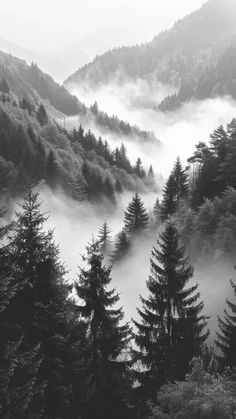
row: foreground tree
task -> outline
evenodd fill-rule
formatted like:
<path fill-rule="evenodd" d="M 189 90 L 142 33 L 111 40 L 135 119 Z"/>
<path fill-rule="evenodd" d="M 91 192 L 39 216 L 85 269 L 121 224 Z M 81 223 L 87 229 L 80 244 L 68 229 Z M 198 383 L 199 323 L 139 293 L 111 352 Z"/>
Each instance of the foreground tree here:
<path fill-rule="evenodd" d="M 125 225 L 125 231 L 126 231 L 128 235 L 133 236 L 138 234 L 145 230 L 147 227 L 149 218 L 147 212 L 141 199 L 138 193 L 136 193 L 136 194 L 128 206 L 128 207 L 125 213 L 125 217 L 124 221 Z"/>
<path fill-rule="evenodd" d="M 38 371 L 41 364 L 41 360 L 39 356 L 39 345 L 29 351 L 26 351 L 23 340 L 23 330 L 17 320 L 14 320 L 14 314 L 11 309 L 12 304 L 21 291 L 24 282 L 20 284 L 18 280 L 22 280 L 21 272 L 12 265 L 11 260 L 8 241 L 6 236 L 10 233 L 12 226 L 8 225 L 0 228 L 0 241 L 1 245 L 0 250 L 0 328 L 1 332 L 0 349 L 0 416 L 3 418 L 12 418 L 16 417 L 20 419 L 38 418 L 43 412 L 43 403 L 41 398 L 41 409 L 38 410 L 33 408 L 33 404 L 36 397 L 43 394 L 43 388 L 36 385 Z M 0 219 L 5 215 L 4 211 L 0 209 Z"/>
<path fill-rule="evenodd" d="M 188 264 L 188 260 L 184 255 L 184 248 L 179 247 L 177 231 L 173 223 L 169 222 L 157 243 L 160 249 L 154 248 L 152 252 L 151 267 L 151 273 L 146 285 L 150 296 L 146 299 L 141 297 L 143 308 L 138 310 L 142 322 L 134 322 L 138 330 L 135 336 L 135 341 L 138 349 L 134 351 L 134 361 L 142 366 L 137 375 L 140 385 L 139 389 L 144 400 L 150 398 L 155 399 L 156 393 L 160 386 L 169 380 L 183 379 L 188 371 L 190 359 L 201 352 L 208 333 L 202 333 L 206 323 L 206 317 L 202 315 L 203 303 L 198 301 L 200 296 L 197 291 L 198 285 L 186 287 L 193 274 L 193 268 Z"/>
<path fill-rule="evenodd" d="M 58 417 L 67 418 L 73 415 L 73 387 L 67 373 L 72 369 L 70 355 L 69 345 L 71 329 L 68 320 L 73 318 L 73 305 L 68 298 L 70 289 L 64 280 L 65 270 L 59 259 L 59 250 L 54 244 L 52 231 L 44 232 L 44 224 L 47 218 L 40 210 L 40 204 L 38 200 L 38 195 L 29 188 L 28 192 L 16 215 L 10 247 L 11 257 L 11 262 L 20 273 L 17 284 L 20 290 L 12 301 L 10 307 L 12 321 L 20 326 L 22 332 L 24 349 L 29 353 L 36 345 L 40 345 L 40 355 L 42 362 L 37 375 L 38 383 L 46 383 L 45 396 L 45 417 Z M 40 408 L 40 400 L 35 405 L 35 409 Z"/>
<path fill-rule="evenodd" d="M 87 254 L 84 259 L 88 265 L 88 269 L 81 269 L 78 281 L 76 287 L 77 294 L 81 302 L 78 307 L 78 311 L 86 324 L 87 328 L 88 348 L 88 355 L 85 364 L 85 382 L 87 383 L 86 398 L 82 418 L 90 419 L 99 418 L 107 419 L 123 417 L 129 419 L 133 412 L 127 407 L 127 395 L 129 388 L 129 383 L 127 379 L 128 369 L 128 364 L 126 352 L 130 337 L 130 330 L 127 324 L 121 324 L 124 315 L 121 308 L 115 309 L 112 307 L 119 302 L 119 297 L 114 290 L 108 290 L 111 280 L 110 274 L 112 270 L 102 265 L 103 257 L 99 249 L 99 243 L 94 242 L 87 247 Z"/>
<path fill-rule="evenodd" d="M 231 312 L 224 310 L 224 319 L 218 318 L 218 322 L 219 332 L 217 332 L 217 339 L 216 344 L 223 354 L 220 358 L 222 364 L 232 367 L 236 367 L 236 307 L 236 303 L 231 302 L 227 298 L 226 303 Z M 230 283 L 234 293 L 235 298 L 236 296 L 236 285 L 231 280 Z"/>

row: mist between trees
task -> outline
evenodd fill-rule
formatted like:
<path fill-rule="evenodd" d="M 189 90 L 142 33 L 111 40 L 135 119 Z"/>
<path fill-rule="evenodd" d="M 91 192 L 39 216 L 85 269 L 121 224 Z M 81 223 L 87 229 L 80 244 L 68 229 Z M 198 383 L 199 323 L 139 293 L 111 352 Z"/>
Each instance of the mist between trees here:
<path fill-rule="evenodd" d="M 231 418 L 235 408 L 235 384 L 233 370 L 224 370 L 225 366 L 233 368 L 236 364 L 234 347 L 235 325 L 231 313 L 236 310 L 232 295 L 227 305 L 229 314 L 225 321 L 223 316 L 218 320 L 216 344 L 220 352 L 206 346 L 208 335 L 208 317 L 205 312 L 201 290 L 195 280 L 191 282 L 194 270 L 181 243 L 183 239 L 177 230 L 178 207 L 188 195 L 186 171 L 182 167 L 178 159 L 169 178 L 174 179 L 171 190 L 175 192 L 175 208 L 167 206 L 168 181 L 161 203 L 157 200 L 149 214 L 139 194 L 130 197 L 122 221 L 117 227 L 118 235 L 113 238 L 108 221 L 104 221 L 79 258 L 78 249 L 74 236 L 69 234 L 67 243 L 68 253 L 75 250 L 79 265 L 76 276 L 67 273 L 54 238 L 63 223 L 59 216 L 55 232 L 46 228 L 50 221 L 41 207 L 39 195 L 30 188 L 17 211 L 11 224 L 2 224 L 0 316 L 2 334 L 1 353 L 1 399 L 0 408 L 3 417 L 30 418 L 34 417 L 97 418 L 123 417 L 132 418 L 152 418 L 174 417 L 171 412 L 179 409 L 183 418 L 189 417 L 189 408 L 194 402 L 193 417 L 210 417 L 216 411 L 219 417 Z M 138 310 L 133 316 L 135 321 L 127 323 L 125 315 L 126 308 L 119 293 L 119 284 L 133 292 L 140 280 L 137 275 L 141 252 L 149 247 L 150 264 L 142 280 L 142 297 L 134 303 Z M 70 218 L 71 230 L 76 229 L 75 216 L 78 206 L 70 207 L 46 190 L 42 195 L 47 198 L 47 207 L 54 199 L 55 212 L 66 211 L 64 219 Z M 129 285 L 130 271 L 126 268 L 131 260 L 137 282 Z M 175 405 L 176 391 L 184 401 Z M 88 208 L 84 207 L 80 215 L 88 216 Z M 162 385 L 177 381 L 171 389 Z M 219 388 L 222 388 L 221 405 L 218 398 Z M 76 240 L 81 243 L 82 236 L 76 233 Z M 114 264 L 114 282 L 110 261 Z M 68 227 L 64 226 L 63 241 Z M 236 290 L 233 281 L 230 288 Z M 75 219 L 67 216 L 74 213 Z M 226 304 L 222 296 L 222 305 Z"/>

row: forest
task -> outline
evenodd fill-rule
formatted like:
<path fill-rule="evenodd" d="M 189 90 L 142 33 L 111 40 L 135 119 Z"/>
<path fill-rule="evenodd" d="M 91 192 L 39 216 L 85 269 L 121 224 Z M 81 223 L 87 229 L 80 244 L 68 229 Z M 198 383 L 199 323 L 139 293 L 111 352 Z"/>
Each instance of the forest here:
<path fill-rule="evenodd" d="M 235 0 L 209 0 L 199 8 L 144 44 L 115 48 L 99 55 L 67 78 L 61 86 L 36 65 L 0 51 L 0 418 L 7 419 L 236 419 L 236 118 L 236 73 Z M 93 15 L 90 21 L 83 16 L 87 9 L 84 5 L 78 12 L 78 29 L 84 23 L 98 29 Z M 89 37 L 92 46 L 99 44 L 99 30 Z M 106 8 L 101 7 L 101 14 L 95 17 L 100 26 Z M 53 26 L 55 16 L 47 16 Z M 63 27 L 67 15 L 63 9 Z M 63 33 L 66 41 L 69 26 Z"/>
<path fill-rule="evenodd" d="M 124 143 L 112 150 L 107 141 L 96 137 L 90 130 L 86 131 L 81 127 L 70 132 L 57 123 L 47 111 L 42 101 L 35 105 L 28 99 L 24 97 L 20 99 L 12 93 L 5 79 L 3 79 L 0 86 L 1 91 L 0 96 L 0 187 L 2 199 L 11 199 L 17 196 L 22 196 L 22 186 L 29 181 L 36 183 L 44 183 L 54 191 L 59 189 L 69 197 L 79 201 L 87 200 L 98 203 L 105 202 L 115 206 L 119 194 L 125 190 L 134 191 L 157 190 L 154 174 L 152 166 L 145 172 L 141 159 L 137 158 L 135 164 L 131 164 Z"/>
<path fill-rule="evenodd" d="M 232 299 L 226 299 L 224 316 L 219 316 L 216 331 L 208 329 L 209 316 L 204 312 L 204 302 L 200 294 L 198 284 L 194 284 L 194 264 L 200 259 L 227 258 L 234 266 L 235 199 L 236 195 L 233 163 L 235 156 L 236 121 L 232 120 L 226 127 L 220 126 L 212 133 L 209 144 L 199 142 L 185 169 L 178 158 L 165 185 L 161 200 L 157 199 L 151 213 L 146 209 L 139 193 L 134 194 L 124 213 L 124 229 L 113 239 L 108 223 L 104 222 L 99 231 L 85 246 L 82 262 L 76 278 L 68 278 L 67 268 L 60 256 L 60 250 L 54 239 L 54 232 L 44 227 L 49 215 L 42 212 L 38 187 L 24 187 L 24 194 L 10 222 L 6 221 L 7 207 L 1 209 L 1 221 L 0 325 L 2 337 L 0 347 L 0 413 L 3 418 L 73 418 L 90 419 L 100 418 L 195 419 L 204 418 L 234 419 L 236 412 L 236 281 L 231 279 Z M 123 262 L 134 249 L 134 243 L 140 242 L 151 232 L 156 234 L 156 244 L 150 251 L 150 274 L 146 281 L 146 296 L 141 295 L 135 318 L 130 322 L 126 321 L 124 309 L 120 304 L 119 290 L 113 287 L 112 267 Z M 104 154 L 104 149 L 96 140 L 92 146 L 81 129 L 72 133 L 72 138 L 81 135 L 83 148 L 99 147 Z M 209 334 L 214 335 L 214 345 L 209 345 Z M 41 109 L 39 115 L 46 115 Z"/>

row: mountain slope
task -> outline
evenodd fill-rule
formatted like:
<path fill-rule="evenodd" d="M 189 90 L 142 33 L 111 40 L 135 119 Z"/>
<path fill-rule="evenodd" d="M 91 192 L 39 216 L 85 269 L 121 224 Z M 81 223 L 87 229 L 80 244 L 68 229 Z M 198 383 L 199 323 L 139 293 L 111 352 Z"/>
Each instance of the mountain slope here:
<path fill-rule="evenodd" d="M 153 133 L 140 130 L 138 127 L 128 125 L 129 124 L 114 117 L 110 117 L 95 107 L 88 108 L 73 95 L 64 87 L 54 81 L 52 77 L 41 71 L 36 64 L 27 65 L 25 61 L 0 51 L 0 80 L 4 78 L 7 82 L 12 92 L 22 99 L 23 97 L 30 101 L 35 106 L 39 104 L 42 99 L 45 101 L 45 105 L 54 117 L 61 113 L 65 116 L 78 116 L 82 123 L 86 122 L 87 126 L 96 123 L 104 133 L 114 132 L 116 134 L 122 134 L 125 136 L 135 137 L 141 140 L 149 141 L 157 141 Z"/>
<path fill-rule="evenodd" d="M 35 66 L 27 66 L 25 62 L 0 52 L 0 199 L 6 196 L 14 197 L 22 194 L 24 185 L 30 180 L 37 184 L 44 181 L 52 190 L 59 189 L 68 196 L 78 200 L 88 200 L 92 202 L 108 201 L 115 205 L 116 198 L 123 190 L 140 191 L 152 190 L 156 189 L 154 177 L 146 175 L 142 170 L 138 172 L 136 166 L 132 166 L 123 146 L 112 151 L 107 142 L 96 138 L 91 131 L 85 132 L 82 128 L 69 132 L 59 126 L 55 121 L 54 117 L 57 109 L 52 107 L 53 102 L 59 108 L 58 104 L 68 110 L 68 103 L 77 106 L 79 102 L 69 94 L 64 87 L 59 86 L 48 76 L 43 73 Z M 44 90 L 48 85 L 48 91 Z"/>
<path fill-rule="evenodd" d="M 115 80 L 120 82 L 131 79 L 143 78 L 148 80 L 152 76 L 159 82 L 176 87 L 177 95 L 167 99 L 161 106 L 163 110 L 171 106 L 175 106 L 180 102 L 194 98 L 205 98 L 220 94 L 231 94 L 235 97 L 236 92 L 231 93 L 231 88 L 236 82 L 234 68 L 230 67 L 231 77 L 228 82 L 227 66 L 223 64 L 232 57 L 235 61 L 236 51 L 234 41 L 236 37 L 236 3 L 232 0 L 210 0 L 198 10 L 192 13 L 176 23 L 172 29 L 163 32 L 153 39 L 150 43 L 132 47 L 115 49 L 95 58 L 93 62 L 83 67 L 65 81 L 63 85 L 67 86 L 84 83 L 90 86 L 95 86 L 108 83 Z"/>

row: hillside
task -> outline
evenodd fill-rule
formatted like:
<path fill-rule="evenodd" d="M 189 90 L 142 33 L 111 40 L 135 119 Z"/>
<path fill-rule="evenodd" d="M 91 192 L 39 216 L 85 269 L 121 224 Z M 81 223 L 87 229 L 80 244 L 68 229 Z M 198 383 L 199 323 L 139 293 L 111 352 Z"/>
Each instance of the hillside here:
<path fill-rule="evenodd" d="M 23 97 L 30 101 L 35 106 L 39 104 L 41 100 L 45 100 L 45 105 L 53 117 L 60 116 L 78 116 L 82 124 L 85 120 L 88 125 L 96 123 L 103 133 L 113 132 L 119 135 L 120 134 L 147 141 L 157 141 L 153 133 L 140 130 L 137 126 L 132 126 L 126 122 L 120 120 L 116 117 L 111 117 L 96 109 L 94 107 L 88 108 L 74 96 L 68 92 L 66 88 L 55 82 L 51 76 L 46 74 L 40 70 L 36 64 L 27 65 L 25 61 L 0 51 L 0 80 L 4 78 L 7 82 L 13 94 L 22 99 Z"/>
<path fill-rule="evenodd" d="M 121 83 L 130 80 L 140 78 L 148 80 L 153 79 L 164 84 L 169 84 L 176 88 L 176 95 L 167 98 L 159 105 L 162 110 L 170 109 L 185 101 L 195 98 L 202 99 L 222 95 L 231 95 L 236 98 L 236 65 L 236 31 L 235 21 L 236 5 L 233 0 L 210 0 L 198 10 L 192 13 L 176 23 L 170 30 L 162 32 L 149 43 L 138 46 L 118 48 L 96 57 L 94 61 L 78 70 L 75 74 L 68 78 L 63 84 L 67 87 L 82 83 L 94 87 L 114 81 Z"/>
<path fill-rule="evenodd" d="M 28 68 L 20 60 L 16 61 L 17 67 L 13 65 L 12 57 L 9 57 L 9 67 L 4 72 L 4 66 L 0 64 L 0 77 L 8 76 L 0 80 L 0 191 L 1 197 L 13 197 L 23 194 L 24 185 L 30 181 L 36 184 L 45 183 L 53 190 L 60 190 L 68 196 L 77 200 L 88 200 L 95 203 L 107 201 L 114 205 L 118 196 L 123 190 L 138 191 L 155 190 L 156 186 L 153 173 L 146 175 L 142 167 L 141 161 L 134 166 L 131 165 L 124 146 L 111 150 L 107 142 L 101 138 L 97 139 L 91 131 L 85 132 L 82 127 L 72 132 L 68 132 L 57 124 L 52 116 L 56 112 L 48 101 L 44 102 L 45 97 L 39 95 L 41 86 L 34 89 L 30 83 L 30 77 L 32 71 L 40 72 L 36 67 Z M 66 98 L 73 104 L 73 99 L 65 89 L 59 87 L 46 75 L 43 81 L 51 83 L 55 88 L 55 98 L 60 98 L 62 106 L 66 106 Z M 48 97 L 54 93 L 48 90 Z M 43 103 L 49 104 L 46 108 Z"/>

